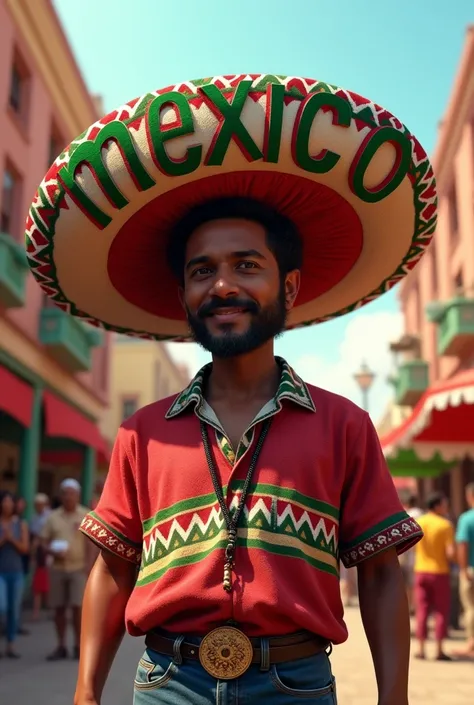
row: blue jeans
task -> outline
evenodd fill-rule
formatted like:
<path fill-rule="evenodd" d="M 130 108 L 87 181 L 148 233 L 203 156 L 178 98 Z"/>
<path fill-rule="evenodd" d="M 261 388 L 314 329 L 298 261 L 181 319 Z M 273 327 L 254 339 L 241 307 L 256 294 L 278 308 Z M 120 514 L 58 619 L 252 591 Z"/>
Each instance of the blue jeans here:
<path fill-rule="evenodd" d="M 18 632 L 22 604 L 24 581 L 24 573 L 0 573 L 0 614 L 6 618 L 6 632 L 7 642 L 10 644 L 14 642 Z"/>
<path fill-rule="evenodd" d="M 230 681 L 218 681 L 204 670 L 199 661 L 175 659 L 147 649 L 139 663 L 134 684 L 134 705 L 300 705 L 313 701 L 319 705 L 337 705 L 336 691 L 328 654 L 323 652 L 311 657 L 271 666 L 263 671 L 259 665 L 253 665 L 240 678 Z"/>

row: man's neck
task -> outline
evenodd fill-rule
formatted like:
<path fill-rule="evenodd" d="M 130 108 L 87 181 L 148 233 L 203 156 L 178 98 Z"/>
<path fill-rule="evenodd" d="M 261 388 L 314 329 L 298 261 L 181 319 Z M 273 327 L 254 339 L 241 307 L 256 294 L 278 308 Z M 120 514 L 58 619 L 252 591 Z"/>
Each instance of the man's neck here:
<path fill-rule="evenodd" d="M 273 353 L 273 340 L 270 345 L 266 345 L 246 355 L 240 355 L 229 359 L 214 358 L 211 373 L 207 385 L 206 396 L 209 402 L 224 398 L 230 398 L 238 403 L 258 399 L 270 399 L 275 396 L 279 384 L 281 372 Z"/>

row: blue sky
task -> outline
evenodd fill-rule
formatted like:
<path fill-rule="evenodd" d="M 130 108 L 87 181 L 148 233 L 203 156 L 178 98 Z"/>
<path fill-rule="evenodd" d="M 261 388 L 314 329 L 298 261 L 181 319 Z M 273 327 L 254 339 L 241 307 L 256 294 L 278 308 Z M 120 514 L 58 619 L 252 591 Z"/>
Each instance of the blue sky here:
<path fill-rule="evenodd" d="M 166 2 L 159 0 L 53 0 L 91 93 L 102 95 L 106 112 L 145 92 L 183 80 L 221 74 L 262 72 L 307 76 L 343 86 L 375 100 L 398 116 L 416 135 L 429 153 L 434 149 L 438 123 L 444 112 L 460 57 L 467 24 L 474 22 L 474 0 L 400 0 L 395 4 L 348 0 L 240 0 L 234 3 L 217 0 Z M 375 420 L 380 416 L 392 393 L 386 381 L 391 362 L 387 350 L 388 341 L 402 331 L 396 295 L 392 292 L 354 314 L 312 328 L 285 334 L 277 343 L 277 353 L 284 355 L 307 380 L 360 401 L 352 376 L 364 357 L 377 375 L 371 395 L 371 412 Z M 188 363 L 193 373 L 209 356 L 190 344 L 171 346 L 173 354 Z"/>

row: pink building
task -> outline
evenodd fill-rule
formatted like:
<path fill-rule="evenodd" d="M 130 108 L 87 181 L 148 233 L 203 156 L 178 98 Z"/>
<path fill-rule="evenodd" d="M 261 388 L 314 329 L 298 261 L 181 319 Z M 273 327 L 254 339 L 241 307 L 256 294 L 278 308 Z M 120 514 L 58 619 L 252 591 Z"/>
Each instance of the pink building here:
<path fill-rule="evenodd" d="M 0 0 L 0 406 L 0 487 L 16 490 L 31 504 L 36 489 L 54 494 L 61 478 L 72 475 L 82 478 L 85 501 L 89 501 L 93 491 L 96 463 L 105 463 L 108 446 L 98 429 L 107 404 L 109 337 L 69 317 L 49 302 L 29 274 L 24 253 L 24 224 L 31 200 L 47 169 L 63 147 L 97 118 L 96 103 L 88 92 L 50 0 Z"/>
<path fill-rule="evenodd" d="M 439 126 L 439 134 L 433 159 L 439 194 L 439 221 L 433 244 L 423 259 L 400 287 L 400 300 L 405 322 L 405 336 L 391 348 L 399 357 L 395 401 L 399 406 L 406 407 L 402 424 L 382 438 L 382 444 L 390 463 L 409 455 L 420 479 L 419 485 L 422 493 L 437 486 L 450 494 L 455 514 L 463 510 L 463 486 L 474 479 L 474 117 L 474 25 L 467 30 L 463 54 L 445 115 Z"/>

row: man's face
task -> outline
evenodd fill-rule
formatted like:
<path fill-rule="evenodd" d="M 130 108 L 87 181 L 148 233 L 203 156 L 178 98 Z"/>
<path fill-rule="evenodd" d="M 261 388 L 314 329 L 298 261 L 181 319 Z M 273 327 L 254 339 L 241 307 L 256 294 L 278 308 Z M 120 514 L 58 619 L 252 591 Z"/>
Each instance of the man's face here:
<path fill-rule="evenodd" d="M 449 512 L 449 504 L 447 498 L 443 498 L 438 507 L 438 512 L 443 516 L 448 516 Z"/>
<path fill-rule="evenodd" d="M 299 272 L 291 272 L 282 283 L 276 259 L 266 244 L 266 235 L 262 226 L 254 222 L 231 218 L 207 222 L 198 228 L 190 237 L 186 248 L 183 301 L 191 329 L 197 342 L 217 357 L 227 358 L 251 352 L 279 334 L 284 328 L 287 312 L 292 305 L 298 291 Z"/>
<path fill-rule="evenodd" d="M 67 487 L 62 490 L 61 495 L 62 504 L 66 510 L 71 511 L 75 509 L 79 501 L 79 493 L 75 489 L 71 487 Z"/>
<path fill-rule="evenodd" d="M 35 503 L 35 510 L 37 514 L 42 514 L 46 509 L 47 505 L 45 501 L 43 500 L 37 500 Z"/>

